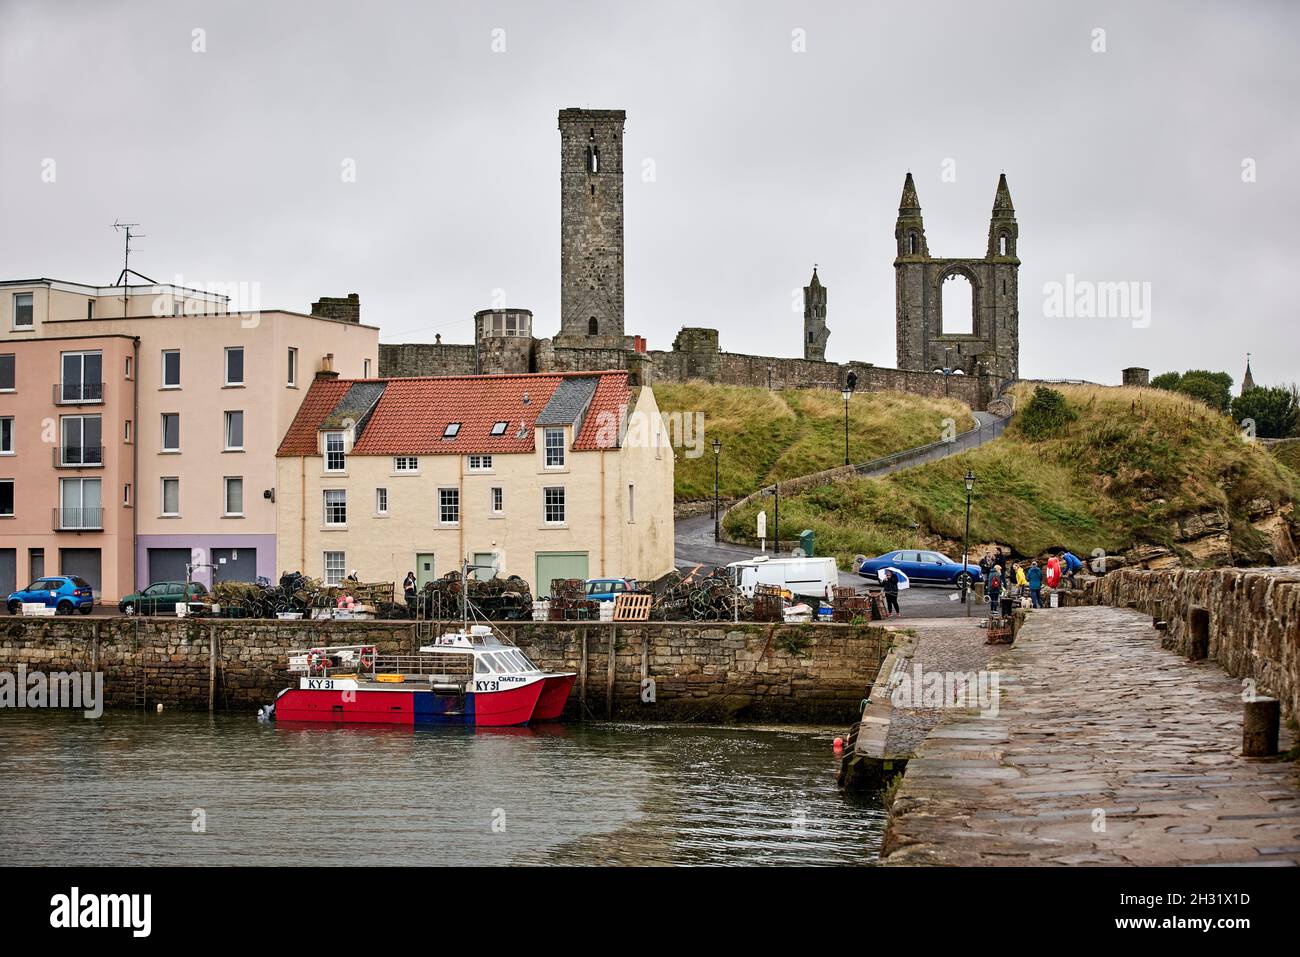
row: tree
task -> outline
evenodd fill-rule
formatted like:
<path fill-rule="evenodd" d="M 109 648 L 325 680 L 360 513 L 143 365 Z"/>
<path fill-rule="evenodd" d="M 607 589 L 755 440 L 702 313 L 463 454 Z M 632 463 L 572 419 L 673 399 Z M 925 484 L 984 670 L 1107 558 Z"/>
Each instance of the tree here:
<path fill-rule="evenodd" d="M 1151 386 L 1169 391 L 1174 391 L 1202 401 L 1219 411 L 1228 412 L 1231 404 L 1231 388 L 1234 381 L 1229 373 L 1206 370 L 1189 370 L 1183 373 L 1171 372 L 1164 373 L 1151 380 Z"/>
<path fill-rule="evenodd" d="M 1283 438 L 1296 434 L 1300 421 L 1300 391 L 1294 384 L 1290 386 L 1258 387 L 1234 399 L 1232 403 L 1232 416 L 1238 423 L 1253 422 L 1255 436 L 1266 438 Z"/>
<path fill-rule="evenodd" d="M 1030 439 L 1049 438 L 1060 434 L 1067 425 L 1078 417 L 1078 413 L 1070 406 L 1061 392 L 1044 386 L 1038 386 L 1018 418 L 1019 429 Z"/>

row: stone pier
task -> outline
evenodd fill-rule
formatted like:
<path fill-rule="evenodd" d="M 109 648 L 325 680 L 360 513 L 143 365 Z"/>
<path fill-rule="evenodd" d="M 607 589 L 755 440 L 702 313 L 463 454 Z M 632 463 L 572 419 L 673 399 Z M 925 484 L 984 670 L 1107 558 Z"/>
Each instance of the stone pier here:
<path fill-rule="evenodd" d="M 882 863 L 894 865 L 1294 865 L 1300 863 L 1300 781 L 1294 760 L 1242 757 L 1243 686 L 1213 659 L 1192 660 L 1164 647 L 1150 615 L 1124 608 L 1078 607 L 1030 612 L 1014 644 L 987 665 L 999 672 L 1001 695 L 996 715 L 950 710 L 918 748 L 897 791 L 882 853 Z M 1291 747 L 1293 735 L 1284 730 L 1281 748 Z"/>

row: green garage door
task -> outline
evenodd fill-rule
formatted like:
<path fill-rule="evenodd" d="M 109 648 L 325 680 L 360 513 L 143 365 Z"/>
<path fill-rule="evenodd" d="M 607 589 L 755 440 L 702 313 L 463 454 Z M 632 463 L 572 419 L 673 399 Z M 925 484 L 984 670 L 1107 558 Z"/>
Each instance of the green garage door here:
<path fill-rule="evenodd" d="M 534 595 L 550 595 L 552 580 L 558 578 L 588 579 L 588 552 L 536 552 L 536 577 Z"/>

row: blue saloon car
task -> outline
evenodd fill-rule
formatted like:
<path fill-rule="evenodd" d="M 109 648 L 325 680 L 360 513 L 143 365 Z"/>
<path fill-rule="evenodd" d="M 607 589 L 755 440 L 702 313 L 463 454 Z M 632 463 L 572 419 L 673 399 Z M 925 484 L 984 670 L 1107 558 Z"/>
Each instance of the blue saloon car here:
<path fill-rule="evenodd" d="M 90 614 L 94 606 L 93 587 L 82 578 L 75 576 L 50 576 L 36 580 L 25 589 L 11 593 L 7 599 L 7 609 L 10 614 L 18 614 L 23 603 L 39 603 L 55 608 L 57 614 L 72 614 L 74 610 L 84 614 Z"/>
<path fill-rule="evenodd" d="M 863 562 L 859 569 L 859 575 L 878 581 L 878 571 L 892 566 L 903 572 L 913 584 L 925 584 L 957 586 L 963 565 L 938 552 L 923 550 L 904 549 L 889 552 Z M 977 564 L 966 564 L 966 568 L 970 574 L 972 583 L 982 579 L 981 570 Z"/>

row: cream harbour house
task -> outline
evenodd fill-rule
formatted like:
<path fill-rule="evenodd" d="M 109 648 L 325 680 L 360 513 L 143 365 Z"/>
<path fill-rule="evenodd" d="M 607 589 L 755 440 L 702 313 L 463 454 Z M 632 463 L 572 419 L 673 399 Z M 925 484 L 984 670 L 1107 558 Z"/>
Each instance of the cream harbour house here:
<path fill-rule="evenodd" d="M 324 371 L 316 376 L 277 453 L 277 553 L 283 567 L 336 583 L 353 570 L 362 581 L 401 581 L 413 570 L 420 586 L 470 561 L 479 577 L 518 575 L 528 581 L 535 595 L 547 595 L 555 578 L 625 577 L 651 581 L 673 568 L 673 452 L 650 387 L 629 387 L 626 371 L 456 376 L 432 378 L 345 379 Z"/>

